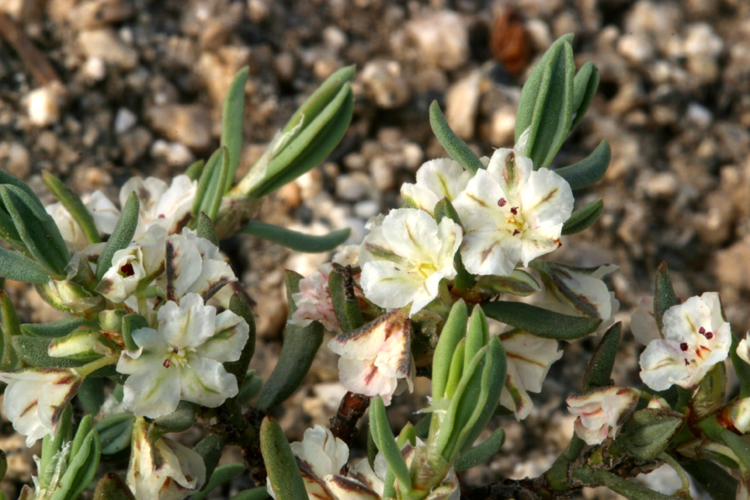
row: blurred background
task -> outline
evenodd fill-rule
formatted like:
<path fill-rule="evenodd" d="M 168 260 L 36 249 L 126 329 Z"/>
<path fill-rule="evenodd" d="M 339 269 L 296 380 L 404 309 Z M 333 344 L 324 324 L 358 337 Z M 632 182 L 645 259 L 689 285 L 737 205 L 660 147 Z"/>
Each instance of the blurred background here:
<path fill-rule="evenodd" d="M 39 173 L 47 168 L 80 193 L 101 189 L 115 201 L 120 185 L 132 175 L 178 176 L 194 160 L 207 157 L 219 144 L 221 101 L 236 70 L 249 65 L 241 174 L 247 171 L 298 105 L 335 69 L 356 64 L 354 119 L 341 145 L 322 165 L 276 193 L 261 212 L 264 220 L 316 234 L 351 226 L 353 243 L 361 241 L 368 218 L 400 205 L 399 185 L 411 181 L 423 161 L 446 155 L 431 133 L 426 112 L 432 99 L 439 100 L 453 129 L 482 157 L 499 147 L 512 147 L 515 113 L 521 86 L 536 60 L 558 36 L 573 32 L 577 65 L 593 60 L 601 72 L 600 88 L 584 120 L 562 148 L 552 167 L 569 165 L 586 157 L 603 138 L 612 144 L 612 162 L 604 180 L 577 195 L 579 205 L 604 197 L 604 216 L 587 232 L 565 239 L 554 260 L 585 267 L 609 262 L 621 266 L 609 281 L 622 306 L 616 318 L 626 324 L 638 300 L 652 291 L 654 271 L 661 260 L 668 263 L 677 292 L 682 298 L 718 289 L 734 331 L 743 332 L 750 326 L 750 55 L 750 3 L 746 0 L 526 0 L 508 1 L 436 0 L 0 0 L 0 166 L 30 183 L 45 201 L 52 202 Z M 564 398 L 576 388 L 595 338 L 571 345 L 553 369 L 533 414 L 523 423 L 502 419 L 509 436 L 502 456 L 468 473 L 463 480 L 473 484 L 542 473 L 568 441 L 574 420 L 565 412 Z M 260 346 L 252 366 L 267 375 L 275 364 L 286 315 L 282 273 L 285 267 L 309 275 L 328 255 L 301 255 L 245 235 L 223 242 L 222 247 L 257 304 Z M 337 382 L 336 357 L 323 347 L 303 389 L 290 401 L 280 418 L 291 439 L 299 439 L 307 426 L 328 421 L 344 392 Z M 30 454 L 5 422 L 0 447 L 8 452 L 12 468 L 1 488 L 15 499 L 18 485 L 32 474 Z M 25 321 L 51 321 L 59 315 L 26 289 L 8 284 Z M 425 380 L 421 380 L 416 395 L 399 398 L 388 414 L 397 427 L 424 405 Z M 614 380 L 624 383 L 637 380 L 638 346 L 625 341 Z M 654 484 L 669 482 L 659 475 Z"/>

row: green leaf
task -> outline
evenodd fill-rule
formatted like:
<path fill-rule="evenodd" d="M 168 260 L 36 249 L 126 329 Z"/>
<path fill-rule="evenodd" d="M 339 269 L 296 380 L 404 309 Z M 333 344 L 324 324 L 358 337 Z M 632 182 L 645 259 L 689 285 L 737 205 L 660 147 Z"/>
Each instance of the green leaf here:
<path fill-rule="evenodd" d="M 723 405 L 725 400 L 727 377 L 725 363 L 721 362 L 714 365 L 703 378 L 693 396 L 690 405 L 693 411 L 691 417 L 700 420 L 718 411 Z"/>
<path fill-rule="evenodd" d="M 511 275 L 505 276 L 482 276 L 478 278 L 476 288 L 481 293 L 488 295 L 494 295 L 504 293 L 508 293 L 519 296 L 527 296 L 537 292 L 541 291 L 541 287 L 534 277 L 525 271 L 516 268 Z"/>
<path fill-rule="evenodd" d="M 432 394 L 433 402 L 437 403 L 445 396 L 445 390 L 449 376 L 451 361 L 459 343 L 465 337 L 468 318 L 468 310 L 465 303 L 462 299 L 454 304 L 443 327 L 433 356 L 432 389 Z"/>
<path fill-rule="evenodd" d="M 262 389 L 256 407 L 263 412 L 267 413 L 291 396 L 299 387 L 308 371 L 317 352 L 323 340 L 324 330 L 319 322 L 315 321 L 306 327 L 287 324 L 285 336 L 278 362 Z M 296 273 L 287 270 L 286 281 L 290 318 L 296 308 L 290 295 L 299 291 L 299 281 L 302 277 Z"/>
<path fill-rule="evenodd" d="M 33 201 L 38 207 L 39 209 L 44 210 L 44 205 L 28 184 L 2 169 L 0 169 L 0 185 L 9 185 L 17 187 L 26 193 L 29 199 Z"/>
<path fill-rule="evenodd" d="M 224 363 L 225 370 L 236 377 L 238 386 L 243 386 L 248 371 L 248 366 L 255 352 L 256 346 L 256 327 L 252 311 L 244 295 L 239 292 L 235 292 L 230 300 L 230 311 L 244 319 L 249 328 L 248 333 L 248 339 L 241 353 L 240 357 L 237 361 Z"/>
<path fill-rule="evenodd" d="M 645 486 L 631 482 L 610 472 L 602 470 L 596 470 L 591 473 L 593 480 L 597 483 L 605 486 L 611 490 L 623 496 L 629 500 L 674 500 L 674 497 L 653 491 Z"/>
<path fill-rule="evenodd" d="M 621 330 L 621 323 L 617 322 L 611 327 L 607 331 L 597 347 L 588 364 L 584 377 L 582 390 L 586 392 L 594 389 L 614 385 L 610 377 L 614 364 L 619 345 Z"/>
<path fill-rule="evenodd" d="M 4 290 L 0 290 L 0 370 L 13 370 L 21 367 L 20 359 L 16 353 L 12 344 L 12 338 L 21 334 L 20 322 L 13 303 Z"/>
<path fill-rule="evenodd" d="M 343 137 L 350 123 L 353 111 L 353 94 L 349 84 L 345 83 L 341 88 L 338 93 L 314 119 L 306 125 L 296 137 L 290 139 L 277 156 L 273 157 L 265 168 L 261 178 L 247 189 L 246 195 L 255 198 L 263 197 L 294 180 L 310 170 L 326 158 L 338 144 Z"/>
<path fill-rule="evenodd" d="M 481 308 L 474 308 L 470 318 L 466 336 L 466 344 L 465 348 L 463 368 L 465 372 L 472 361 L 477 352 L 485 346 L 489 340 L 489 326 L 485 315 Z"/>
<path fill-rule="evenodd" d="M 152 429 L 156 432 L 155 436 L 159 437 L 165 433 L 170 432 L 182 432 L 191 428 L 195 422 L 196 414 L 195 405 L 187 401 L 180 401 L 175 411 L 169 414 L 157 418 L 151 424 Z"/>
<path fill-rule="evenodd" d="M 555 169 L 554 172 L 564 178 L 573 190 L 583 189 L 595 183 L 604 177 L 609 165 L 611 157 L 611 149 L 609 144 L 606 140 L 602 140 L 595 150 L 587 157 L 581 161 L 569 166 Z"/>
<path fill-rule="evenodd" d="M 85 415 L 80 422 L 73 439 L 71 446 L 70 456 L 73 457 L 79 452 L 83 444 L 85 439 L 93 428 L 93 421 L 91 415 Z"/>
<path fill-rule="evenodd" d="M 738 481 L 727 473 L 726 470 L 711 460 L 702 459 L 680 462 L 680 464 L 709 495 L 714 500 L 735 500 Z"/>
<path fill-rule="evenodd" d="M 217 433 L 213 433 L 205 437 L 194 446 L 193 450 L 196 452 L 203 458 L 206 470 L 206 477 L 209 478 L 211 477 L 218 464 L 227 441 L 227 436 Z"/>
<path fill-rule="evenodd" d="M 20 328 L 23 335 L 30 337 L 44 337 L 53 338 L 62 337 L 74 331 L 82 326 L 91 326 L 89 321 L 85 318 L 75 317 L 70 317 L 47 323 L 32 323 L 22 324 Z"/>
<path fill-rule="evenodd" d="M 450 367 L 445 385 L 444 396 L 446 398 L 452 398 L 454 395 L 463 374 L 463 364 L 466 341 L 466 339 L 462 338 L 456 347 L 450 362 Z"/>
<path fill-rule="evenodd" d="M 504 301 L 496 301 L 480 305 L 488 317 L 507 324 L 539 337 L 560 340 L 571 340 L 583 337 L 595 331 L 601 323 L 601 319 L 583 317 L 569 316 L 524 303 Z"/>
<path fill-rule="evenodd" d="M 430 124 L 434 134 L 451 158 L 467 170 L 473 173 L 480 169 L 484 169 L 484 166 L 474 152 L 453 132 L 443 114 L 437 101 L 433 101 L 430 106 L 429 110 Z"/>
<path fill-rule="evenodd" d="M 260 431 L 260 449 L 267 472 L 269 481 L 274 491 L 276 500 L 300 500 L 308 497 L 304 482 L 291 449 L 282 429 L 276 420 L 268 416 L 263 419 Z"/>
<path fill-rule="evenodd" d="M 259 221 L 252 221 L 239 232 L 245 234 L 251 234 L 258 237 L 281 245 L 294 250 L 309 253 L 317 253 L 326 252 L 332 250 L 347 240 L 350 233 L 350 229 L 346 229 L 334 231 L 326 235 L 320 236 L 310 235 L 295 231 Z"/>
<path fill-rule="evenodd" d="M 126 482 L 117 474 L 113 472 L 108 472 L 98 482 L 94 494 L 94 500 L 136 500 Z"/>
<path fill-rule="evenodd" d="M 585 114 L 593 99 L 599 84 L 600 76 L 598 68 L 590 61 L 584 64 L 575 76 L 574 81 L 574 85 L 572 109 L 574 114 L 570 128 L 570 132 L 578 125 Z"/>
<path fill-rule="evenodd" d="M 340 326 L 343 333 L 347 333 L 357 329 L 364 325 L 364 321 L 358 300 L 354 295 L 353 288 L 351 290 L 352 297 L 347 297 L 346 283 L 347 278 L 343 273 L 337 272 L 335 268 L 329 275 L 328 279 L 330 295 L 334 310 Z M 345 267 L 340 269 L 346 271 Z M 353 279 L 351 286 L 353 287 Z"/>
<path fill-rule="evenodd" d="M 91 415 L 97 415 L 105 399 L 104 386 L 102 378 L 93 378 L 87 377 L 82 383 L 78 391 L 77 396 L 78 400 L 85 411 L 87 413 Z"/>
<path fill-rule="evenodd" d="M 61 460 L 63 463 L 69 459 L 67 455 L 63 456 L 61 452 L 64 444 L 72 439 L 72 425 L 71 421 L 72 409 L 69 404 L 61 415 L 60 422 L 60 427 L 54 437 L 50 434 L 46 435 L 43 439 L 42 444 L 42 450 L 40 462 L 38 465 L 38 473 L 40 488 L 47 488 L 50 484 L 56 472 L 60 470 Z"/>
<path fill-rule="evenodd" d="M 656 274 L 655 292 L 653 305 L 654 315 L 659 332 L 662 332 L 663 327 L 663 323 L 662 319 L 665 312 L 670 308 L 680 303 L 674 291 L 669 274 L 666 262 L 662 262 L 657 269 Z"/>
<path fill-rule="evenodd" d="M 600 217 L 603 212 L 603 203 L 602 199 L 598 199 L 573 212 L 569 219 L 564 224 L 562 230 L 562 235 L 570 235 L 578 233 L 588 228 Z"/>
<path fill-rule="evenodd" d="M 747 471 L 750 470 L 750 445 L 740 436 L 728 430 L 721 431 L 721 439 L 732 451 L 736 455 L 739 460 L 741 468 L 743 471 L 743 476 L 745 476 Z"/>
<path fill-rule="evenodd" d="M 81 199 L 69 188 L 61 181 L 53 175 L 47 170 L 42 170 L 42 176 L 45 184 L 55 197 L 59 201 L 81 228 L 89 243 L 93 244 L 101 242 L 98 230 L 92 216 Z"/>
<path fill-rule="evenodd" d="M 505 440 L 505 432 L 503 428 L 498 428 L 486 441 L 472 448 L 462 455 L 455 463 L 454 468 L 456 472 L 461 472 L 479 465 L 489 459 L 500 450 Z"/>
<path fill-rule="evenodd" d="M 236 395 L 237 403 L 241 406 L 246 404 L 258 395 L 262 389 L 263 381 L 262 377 L 255 375 L 252 369 L 246 376 L 237 396 Z"/>
<path fill-rule="evenodd" d="M 79 451 L 72 457 L 55 493 L 52 495 L 51 500 L 74 500 L 87 487 L 94 477 L 99 463 L 101 452 L 101 447 L 99 437 L 96 430 L 92 429 L 83 441 Z"/>
<path fill-rule="evenodd" d="M 517 144 L 523 133 L 528 131 L 525 150 L 520 153 L 532 159 L 535 170 L 549 166 L 567 136 L 571 124 L 575 68 L 572 47 L 572 34 L 568 34 L 557 40 L 546 52 L 532 71 L 522 90 L 515 127 L 515 137 Z"/>
<path fill-rule="evenodd" d="M 111 236 L 108 240 L 98 259 L 96 273 L 97 281 L 101 281 L 102 278 L 112 265 L 112 260 L 115 253 L 119 250 L 126 248 L 131 242 L 136 230 L 138 224 L 140 205 L 139 199 L 134 191 L 129 196 Z"/>
<path fill-rule="evenodd" d="M 271 498 L 267 490 L 266 486 L 259 486 L 254 488 L 241 492 L 230 499 L 231 500 L 266 500 L 267 498 Z"/>
<path fill-rule="evenodd" d="M 672 439 L 683 425 L 685 417 L 681 414 L 670 410 L 646 408 L 635 412 L 625 424 L 615 442 L 640 459 L 648 461 L 653 460 L 668 447 Z"/>
<path fill-rule="evenodd" d="M 21 359 L 30 366 L 39 367 L 47 367 L 70 368 L 83 366 L 85 362 L 67 358 L 55 357 L 50 357 L 47 352 L 50 343 L 52 339 L 40 337 L 13 336 L 12 341 L 13 347 Z M 102 368 L 89 375 L 94 377 L 101 376 L 117 375 L 114 365 L 110 365 Z"/>
<path fill-rule="evenodd" d="M 242 145 L 242 138 L 244 118 L 244 110 L 245 88 L 249 72 L 249 68 L 245 65 L 234 77 L 229 87 L 223 104 L 221 146 L 225 147 L 228 164 L 227 174 L 222 195 L 231 189 L 240 161 Z"/>
<path fill-rule="evenodd" d="M 213 244 L 218 247 L 219 245 L 219 239 L 214 226 L 210 217 L 207 216 L 205 212 L 200 212 L 197 219 L 196 231 L 198 237 L 204 238 L 208 240 Z"/>
<path fill-rule="evenodd" d="M 217 190 L 218 184 L 218 180 L 220 167 L 222 160 L 224 148 L 219 148 L 210 157 L 204 168 L 202 170 L 192 208 L 192 214 L 195 218 L 202 211 L 206 211 L 206 207 L 210 204 L 209 198 L 213 198 L 210 192 L 210 186 Z"/>
<path fill-rule="evenodd" d="M 401 493 L 410 491 L 412 484 L 409 469 L 402 455 L 398 445 L 390 427 L 386 414 L 383 402 L 379 395 L 371 400 L 370 411 L 370 430 L 374 440 L 378 448 L 383 455 L 388 466 L 399 482 L 400 488 Z"/>
<path fill-rule="evenodd" d="M 65 275 L 65 269 L 69 259 L 69 252 L 66 245 L 54 220 L 44 209 L 40 209 L 35 199 L 30 197 L 24 190 L 10 185 L 0 185 L 0 197 L 3 206 L 13 221 L 16 230 L 31 257 L 52 275 L 61 278 Z"/>
<path fill-rule="evenodd" d="M 201 159 L 194 162 L 186 169 L 185 174 L 191 181 L 196 181 L 200 179 L 203 169 L 205 166 L 205 161 Z"/>
<path fill-rule="evenodd" d="M 135 416 L 128 412 L 113 415 L 98 422 L 94 425 L 94 429 L 99 433 L 101 441 L 102 453 L 106 455 L 112 455 L 126 449 L 130 446 Z"/>
<path fill-rule="evenodd" d="M 239 463 L 230 463 L 216 468 L 204 487 L 198 492 L 192 495 L 192 500 L 204 500 L 212 490 L 229 481 L 244 471 L 245 469 L 244 465 Z"/>

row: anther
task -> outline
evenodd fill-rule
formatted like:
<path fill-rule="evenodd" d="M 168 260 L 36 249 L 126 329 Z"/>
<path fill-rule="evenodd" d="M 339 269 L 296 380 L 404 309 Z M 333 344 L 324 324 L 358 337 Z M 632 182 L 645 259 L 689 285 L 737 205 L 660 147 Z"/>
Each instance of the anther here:
<path fill-rule="evenodd" d="M 498 201 L 498 206 L 500 207 L 504 207 L 507 203 L 507 202 L 505 198 L 500 198 Z"/>
<path fill-rule="evenodd" d="M 688 349 L 688 344 L 684 342 L 680 344 L 680 347 L 682 351 L 687 351 Z"/>
<path fill-rule="evenodd" d="M 171 364 L 171 363 L 170 359 L 165 359 L 163 365 L 165 368 L 169 368 Z"/>

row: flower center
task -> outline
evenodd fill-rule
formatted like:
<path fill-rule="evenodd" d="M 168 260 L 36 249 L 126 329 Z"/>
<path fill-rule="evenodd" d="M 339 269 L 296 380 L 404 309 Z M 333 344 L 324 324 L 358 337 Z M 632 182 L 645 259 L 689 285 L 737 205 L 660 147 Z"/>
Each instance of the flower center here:
<path fill-rule="evenodd" d="M 437 269 L 438 268 L 434 265 L 429 263 L 421 263 L 417 268 L 418 272 L 424 277 L 426 278 L 432 275 Z"/>
<path fill-rule="evenodd" d="M 195 347 L 185 347 L 181 348 L 174 346 L 168 346 L 167 353 L 163 365 L 165 368 L 169 368 L 170 366 L 175 365 L 181 367 L 187 364 L 187 360 L 188 354 L 196 351 Z"/>

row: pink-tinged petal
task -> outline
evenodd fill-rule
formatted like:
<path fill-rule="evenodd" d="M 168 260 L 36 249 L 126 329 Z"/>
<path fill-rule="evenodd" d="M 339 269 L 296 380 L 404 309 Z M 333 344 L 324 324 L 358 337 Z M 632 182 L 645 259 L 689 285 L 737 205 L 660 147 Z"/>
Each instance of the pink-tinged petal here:
<path fill-rule="evenodd" d="M 181 388 L 181 399 L 193 402 L 208 407 L 216 407 L 220 405 L 228 398 L 237 395 L 238 391 L 237 379 L 226 371 L 222 363 L 209 358 L 192 355 L 187 355 L 187 364 L 179 369 Z"/>
<path fill-rule="evenodd" d="M 358 360 L 341 357 L 338 363 L 340 383 L 349 391 L 372 397 L 380 395 L 386 405 L 390 404 L 391 396 L 397 388 L 397 379 L 382 374 L 374 364 L 365 360 Z"/>
<path fill-rule="evenodd" d="M 636 311 L 631 318 L 631 331 L 636 340 L 643 345 L 647 345 L 653 340 L 662 338 L 659 333 L 654 315 L 653 306 L 653 297 L 642 298 Z"/>
<path fill-rule="evenodd" d="M 296 325 L 304 327 L 309 325 L 313 321 L 319 321 L 328 331 L 335 331 L 339 329 L 339 324 L 333 306 L 328 284 L 328 278 L 333 269 L 331 264 L 318 266 L 318 271 L 299 281 L 299 292 L 291 295 L 297 308 L 292 315 L 290 323 Z"/>
<path fill-rule="evenodd" d="M 619 428 L 635 409 L 639 398 L 639 392 L 633 389 L 612 386 L 593 390 L 583 394 L 571 396 L 567 398 L 570 413 L 578 417 L 574 425 L 576 434 L 590 445 L 600 444 L 608 437 L 615 437 Z"/>

